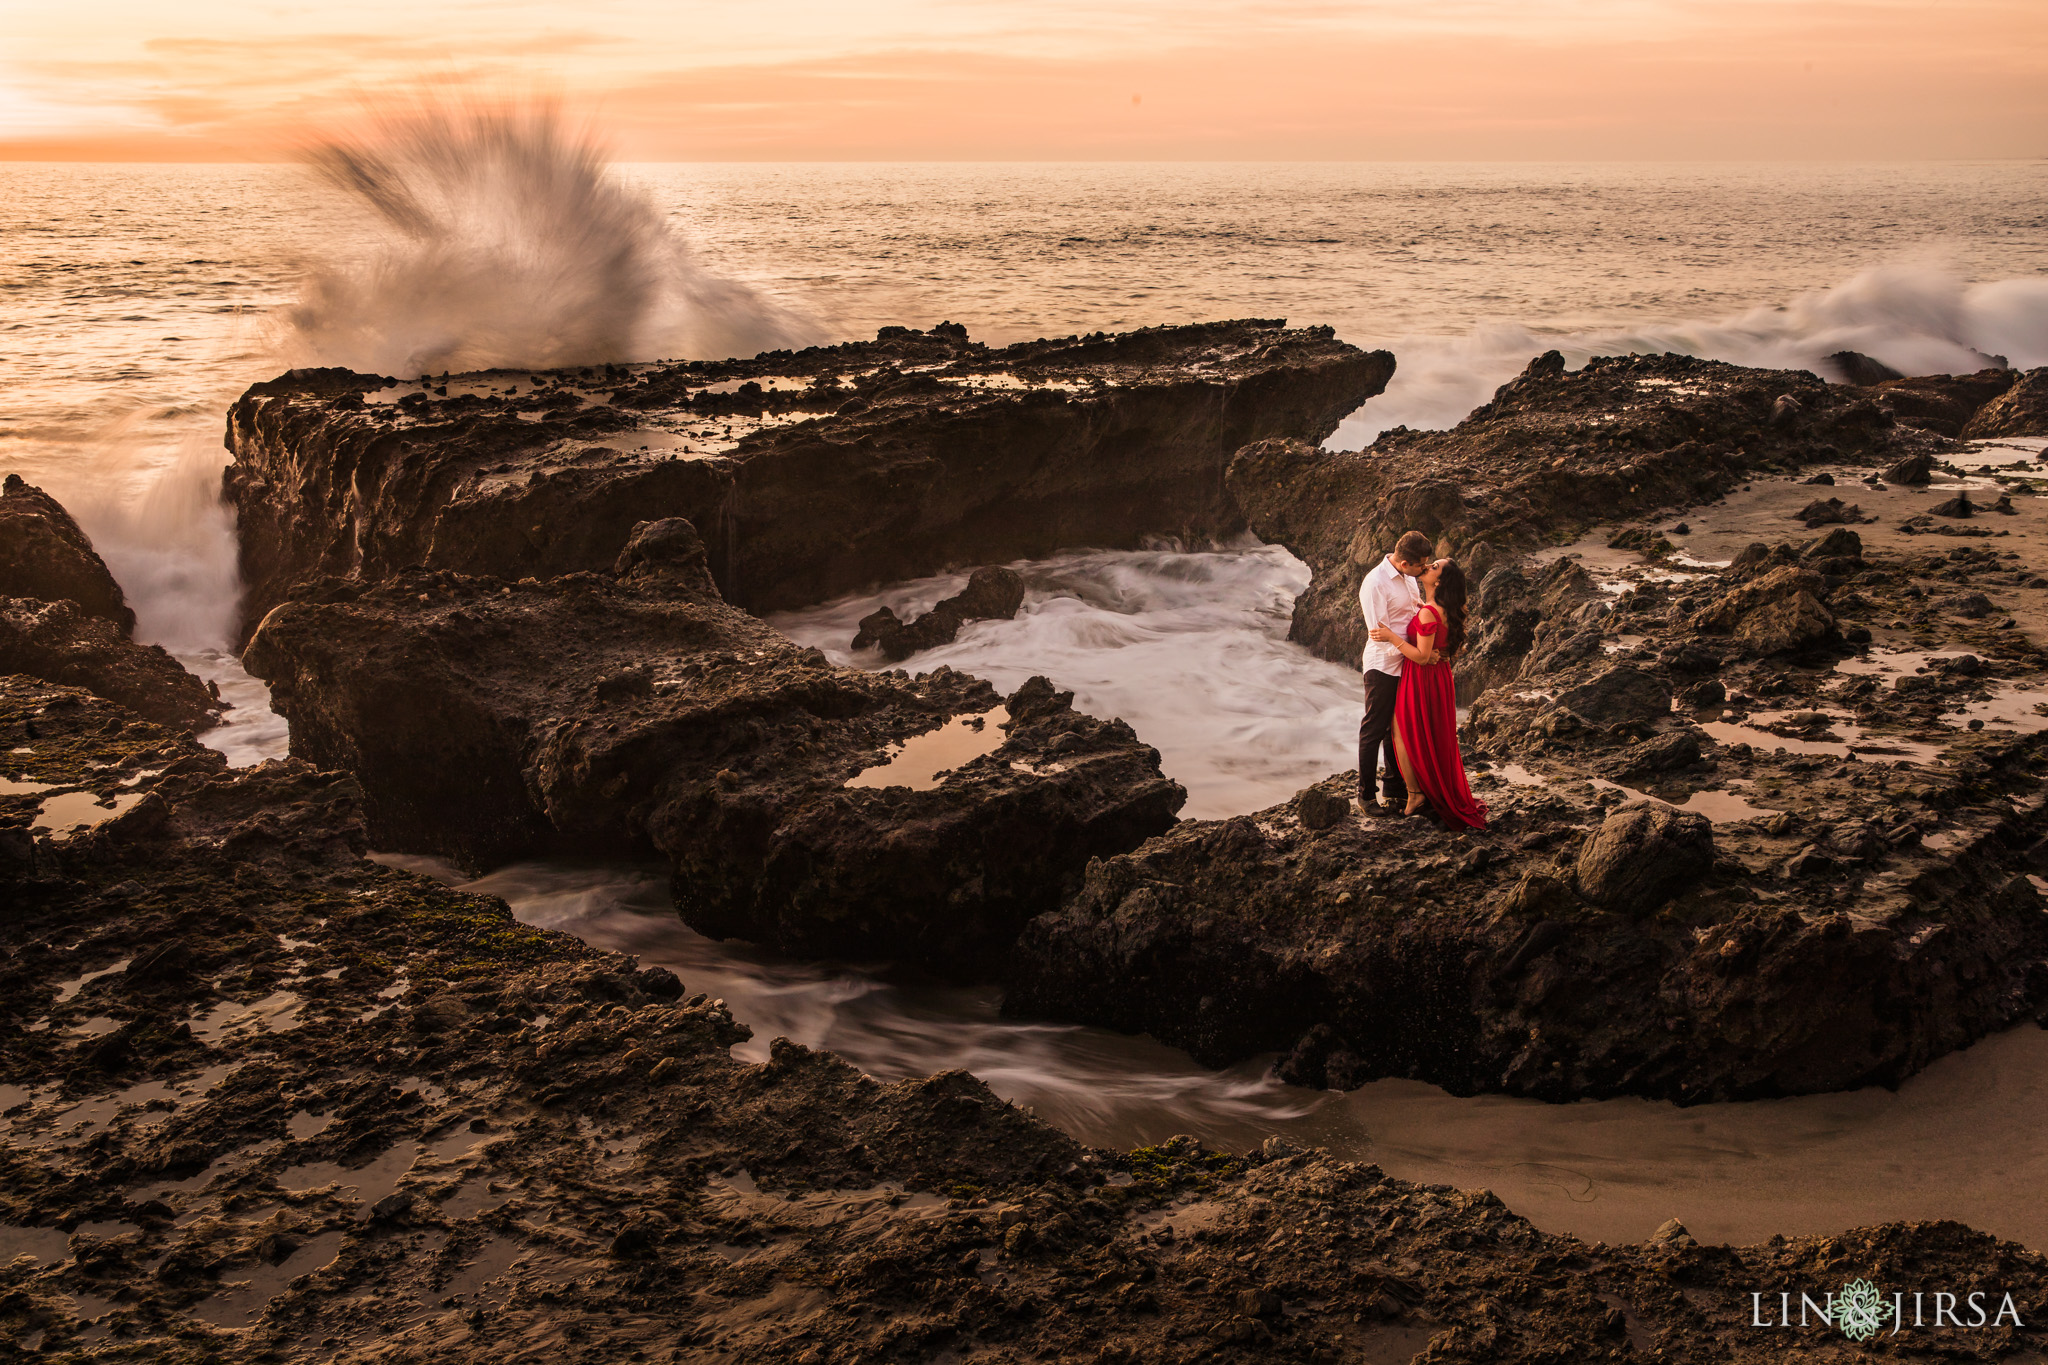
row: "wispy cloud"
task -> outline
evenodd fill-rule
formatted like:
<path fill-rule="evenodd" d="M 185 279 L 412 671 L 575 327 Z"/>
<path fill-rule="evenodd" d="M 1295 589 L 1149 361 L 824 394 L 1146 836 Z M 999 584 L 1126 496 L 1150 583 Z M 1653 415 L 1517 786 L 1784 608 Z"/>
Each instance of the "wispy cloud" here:
<path fill-rule="evenodd" d="M 307 133 L 423 86 L 487 97 L 547 90 L 608 120 L 624 154 L 646 158 L 1824 156 L 2039 155 L 2048 117 L 2048 9 L 2034 0 L 1641 0 L 1400 0 L 991 0 L 966 6 L 950 0 L 761 0 L 742 6 L 698 0 L 449 0 L 430 9 L 398 0 L 358 0 L 346 10 L 291 0 L 266 6 L 259 28 L 243 5 L 85 0 L 30 16 L 0 66 L 0 156 L 83 154 L 277 156 Z"/>

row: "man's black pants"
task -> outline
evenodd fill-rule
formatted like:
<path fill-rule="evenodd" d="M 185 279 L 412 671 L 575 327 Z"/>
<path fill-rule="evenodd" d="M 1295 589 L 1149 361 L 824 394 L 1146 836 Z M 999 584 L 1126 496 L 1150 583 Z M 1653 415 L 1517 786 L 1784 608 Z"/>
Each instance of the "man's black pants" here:
<path fill-rule="evenodd" d="M 1393 739 L 1395 708 L 1400 679 L 1374 670 L 1364 672 L 1364 711 L 1359 732 L 1359 798 L 1362 803 L 1371 803 L 1375 798 L 1376 772 L 1384 753 L 1385 779 L 1384 792 L 1390 802 L 1404 804 L 1409 796 L 1397 762 Z"/>

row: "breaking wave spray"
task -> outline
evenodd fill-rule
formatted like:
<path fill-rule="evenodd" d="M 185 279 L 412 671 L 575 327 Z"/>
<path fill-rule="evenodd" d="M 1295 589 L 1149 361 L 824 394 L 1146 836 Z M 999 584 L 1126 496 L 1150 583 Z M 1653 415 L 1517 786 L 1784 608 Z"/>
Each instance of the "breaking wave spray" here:
<path fill-rule="evenodd" d="M 358 211 L 356 236 L 307 263 L 299 302 L 286 313 L 281 348 L 293 360 L 399 375 L 506 367 L 543 368 L 683 356 L 717 358 L 816 342 L 821 330 L 810 319 L 750 287 L 705 271 L 653 201 L 613 176 L 595 138 L 571 128 L 553 105 L 506 110 L 456 110 L 431 106 L 381 121 L 366 141 L 316 144 L 305 156 L 316 175 Z"/>

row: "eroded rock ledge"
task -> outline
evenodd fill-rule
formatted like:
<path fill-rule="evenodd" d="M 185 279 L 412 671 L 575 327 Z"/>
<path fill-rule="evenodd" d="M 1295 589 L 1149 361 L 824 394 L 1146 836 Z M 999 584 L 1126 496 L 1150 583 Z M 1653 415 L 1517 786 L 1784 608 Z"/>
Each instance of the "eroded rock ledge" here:
<path fill-rule="evenodd" d="M 227 773 L 218 755 L 78 690 L 0 678 L 0 745 L 28 748 L 37 780 L 142 796 L 94 829 L 59 840 L 0 838 L 0 1234 L 22 1253 L 0 1264 L 0 1340 L 66 1359 L 340 1360 L 745 1359 L 840 1365 L 875 1359 L 1079 1360 L 1109 1364 L 1427 1359 L 1473 1365 L 1664 1359 L 1758 1364 L 1837 1339 L 1826 1329 L 1758 1331 L 1749 1320 L 1757 1287 L 1823 1296 L 1857 1275 L 1891 1288 L 2013 1294 L 2028 1324 L 1899 1339 L 1965 1346 L 1974 1358 L 2032 1357 L 2048 1345 L 2033 1308 L 2048 1298 L 2048 1260 L 1952 1223 L 1895 1224 L 1749 1247 L 1702 1246 L 1674 1224 L 1641 1244 L 1605 1246 L 1539 1232 L 1488 1195 L 1415 1184 L 1277 1141 L 1238 1155 L 1179 1139 L 1126 1153 L 1090 1150 L 1002 1101 L 964 1072 L 881 1084 L 833 1058 L 778 1040 L 758 1064 L 731 1056 L 748 1030 L 686 980 L 515 922 L 504 903 L 363 860 L 355 784 L 293 760 Z M 0 797 L 0 829 L 22 830 L 13 797 Z"/>
<path fill-rule="evenodd" d="M 1239 445 L 1272 436 L 1319 442 L 1393 374 L 1393 357 L 1333 341 L 1329 330 L 1250 320 L 1031 342 L 991 351 L 951 325 L 923 333 L 888 327 L 877 341 L 735 360 L 549 373 L 499 372 L 406 382 L 333 370 L 296 372 L 252 388 L 229 412 L 227 492 L 239 515 L 247 629 L 304 583 L 323 576 L 377 580 L 412 564 L 512 579 L 604 569 L 635 522 L 669 515 L 690 519 L 706 536 L 712 570 L 726 599 L 754 612 L 809 604 L 861 586 L 1084 545 L 1133 545 L 1145 534 L 1208 538 L 1242 531 L 1245 520 L 1223 485 L 1223 468 Z"/>
<path fill-rule="evenodd" d="M 918 678 L 835 667 L 720 599 L 694 528 L 676 518 L 640 526 L 610 572 L 517 582 L 420 569 L 373 588 L 340 580 L 269 613 L 246 653 L 247 667 L 270 684 L 297 756 L 354 773 L 364 785 L 371 830 L 383 847 L 448 854 L 476 867 L 552 849 L 668 858 L 683 918 L 708 935 L 747 937 L 797 954 L 900 958 L 958 976 L 991 972 L 1023 923 L 1075 887 L 1089 858 L 1123 851 L 1171 825 L 1186 793 L 1159 773 L 1158 754 L 1123 725 L 1082 715 L 1040 678 L 1002 699 L 983 681 L 945 669 Z"/>

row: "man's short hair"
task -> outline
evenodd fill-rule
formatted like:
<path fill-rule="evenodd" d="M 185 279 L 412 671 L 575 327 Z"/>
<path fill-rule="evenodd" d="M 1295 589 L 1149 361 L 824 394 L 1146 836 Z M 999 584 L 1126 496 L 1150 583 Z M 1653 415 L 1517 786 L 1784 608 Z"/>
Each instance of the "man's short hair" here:
<path fill-rule="evenodd" d="M 1433 557 L 1434 546 L 1428 537 L 1417 531 L 1409 530 L 1401 536 L 1394 550 L 1395 557 L 1409 564 L 1424 563 Z"/>

